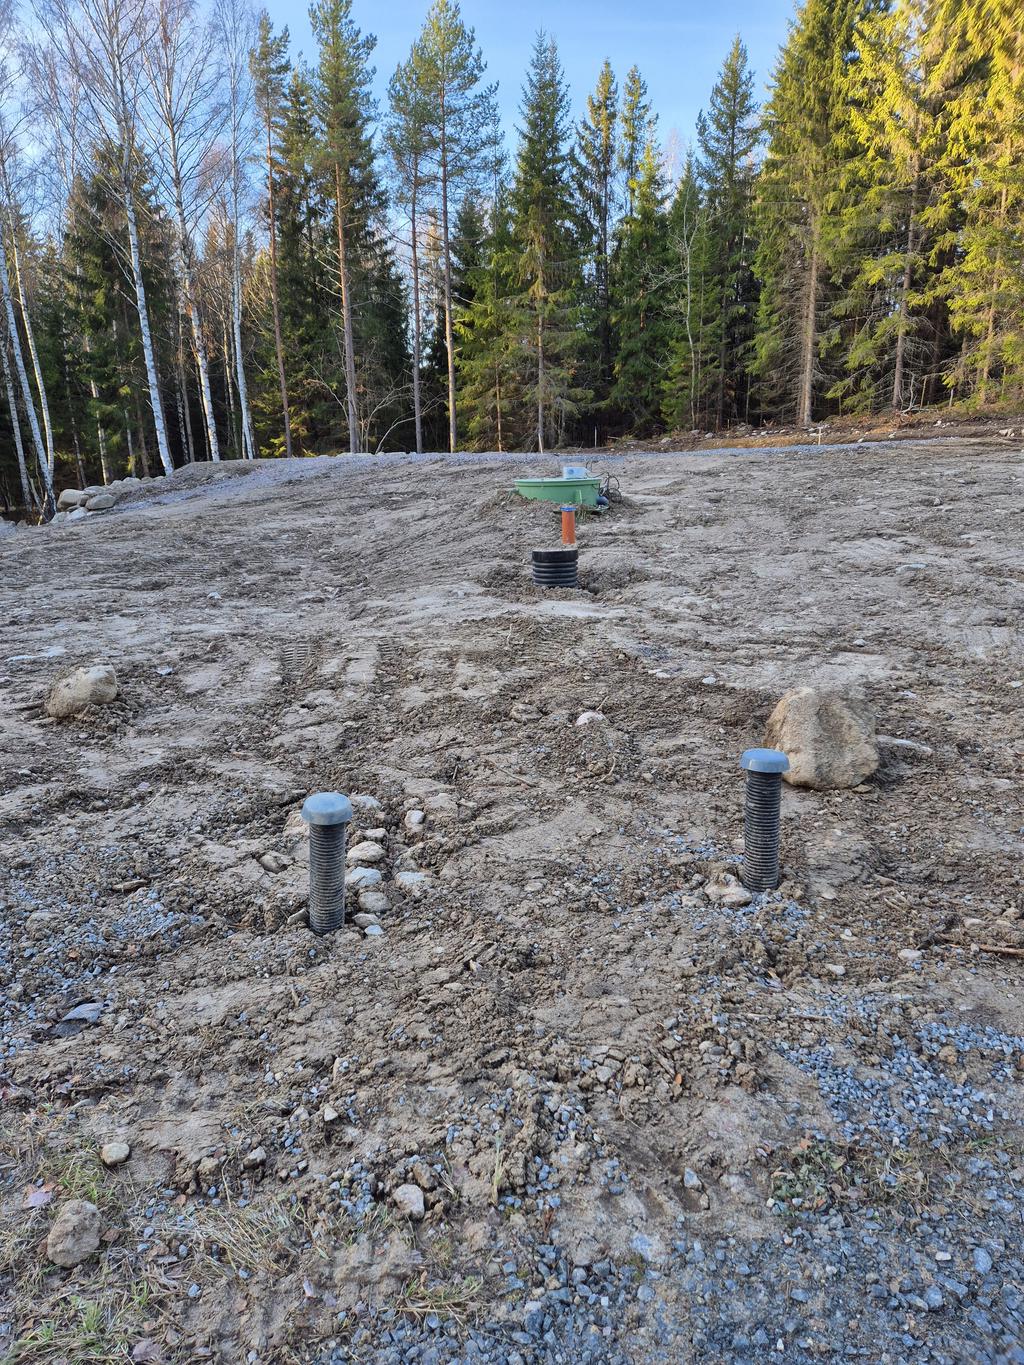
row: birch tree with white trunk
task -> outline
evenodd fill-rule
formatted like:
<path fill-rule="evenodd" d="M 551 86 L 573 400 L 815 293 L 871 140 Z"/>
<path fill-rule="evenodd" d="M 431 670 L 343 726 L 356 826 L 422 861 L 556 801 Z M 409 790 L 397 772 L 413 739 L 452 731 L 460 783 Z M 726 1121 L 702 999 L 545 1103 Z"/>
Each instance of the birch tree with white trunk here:
<path fill-rule="evenodd" d="M 24 508 L 31 508 L 33 501 L 32 493 L 29 481 L 20 421 L 9 361 L 6 334 L 0 342 L 0 353 L 5 389 L 11 420 L 23 504 Z"/>
<path fill-rule="evenodd" d="M 53 229 L 55 238 L 63 240 L 69 229 L 69 207 L 77 178 L 80 159 L 80 127 L 81 92 L 73 72 L 58 67 L 54 49 L 45 42 L 27 46 L 29 83 L 33 97 L 33 114 L 37 128 L 45 128 L 47 132 L 45 162 L 52 176 L 50 199 L 55 209 Z M 102 481 L 105 486 L 112 481 L 106 429 L 98 415 L 95 422 Z M 92 365 L 87 365 L 90 396 L 95 407 L 99 402 L 99 391 Z M 92 339 L 84 327 L 79 338 L 85 357 L 92 356 Z M 76 257 L 74 264 L 76 281 L 81 279 L 81 263 Z"/>
<path fill-rule="evenodd" d="M 17 230 L 11 196 L 11 168 L 17 147 L 18 113 L 16 102 L 17 73 L 14 62 L 16 34 L 11 0 L 0 0 L 0 289 L 11 349 L 33 445 L 45 491 L 45 513 L 53 510 L 53 467 L 49 460 L 29 379 L 15 309 L 8 255 L 5 239 L 8 229 L 14 234 Z"/>
<path fill-rule="evenodd" d="M 165 474 L 174 473 L 143 276 L 135 188 L 141 165 L 141 109 L 144 90 L 146 51 L 154 36 L 153 16 L 146 0 L 37 0 L 37 16 L 54 51 L 58 65 L 67 69 L 77 81 L 82 94 L 85 129 L 92 142 L 110 148 L 113 186 L 123 209 L 127 231 L 129 268 L 135 295 L 149 398 L 159 455 Z"/>

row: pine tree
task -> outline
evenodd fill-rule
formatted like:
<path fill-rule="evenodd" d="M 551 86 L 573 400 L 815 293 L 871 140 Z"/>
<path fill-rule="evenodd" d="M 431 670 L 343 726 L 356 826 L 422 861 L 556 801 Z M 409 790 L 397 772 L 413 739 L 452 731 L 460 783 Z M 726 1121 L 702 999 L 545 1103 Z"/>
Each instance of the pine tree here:
<path fill-rule="evenodd" d="M 480 85 L 486 67 L 472 29 L 465 26 L 457 0 L 434 0 L 412 55 L 418 74 L 418 85 L 423 97 L 421 106 L 426 118 L 425 132 L 428 154 L 434 165 L 439 216 L 448 401 L 449 448 L 453 453 L 457 447 L 456 368 L 453 322 L 451 221 L 453 199 L 478 187 L 489 166 L 495 88 Z"/>
<path fill-rule="evenodd" d="M 263 131 L 265 146 L 268 239 L 269 247 L 269 280 L 275 355 L 281 399 L 285 456 L 290 458 L 293 454 L 288 392 L 280 309 L 277 243 L 278 230 L 275 198 L 279 156 L 278 149 L 284 116 L 286 83 L 290 70 L 288 55 L 289 35 L 287 27 L 276 37 L 268 14 L 264 9 L 259 16 L 256 43 L 250 57 L 255 103 Z"/>
<path fill-rule="evenodd" d="M 616 305 L 613 314 L 615 349 L 615 383 L 611 397 L 628 422 L 630 430 L 646 436 L 657 426 L 661 415 L 663 378 L 671 344 L 668 226 L 664 212 L 665 193 L 657 146 L 649 137 L 637 167 L 634 181 L 633 210 L 623 223 L 614 265 Z"/>
<path fill-rule="evenodd" d="M 577 360 L 581 339 L 577 326 L 581 273 L 581 261 L 577 214 L 572 194 L 572 174 L 567 142 L 569 131 L 569 96 L 554 40 L 541 33 L 535 42 L 521 107 L 522 126 L 512 193 L 513 243 L 519 254 L 518 341 L 531 373 L 524 392 L 534 412 L 531 436 L 540 451 L 563 440 L 568 426 L 591 395 L 580 383 Z"/>
<path fill-rule="evenodd" d="M 714 395 L 710 423 L 719 429 L 729 420 L 748 418 L 749 379 L 757 295 L 752 266 L 754 255 L 751 210 L 754 171 L 753 154 L 759 140 L 752 80 L 745 47 L 737 35 L 711 94 L 708 110 L 698 118 L 699 174 L 706 211 L 707 249 L 708 256 L 704 300 L 705 382 Z"/>

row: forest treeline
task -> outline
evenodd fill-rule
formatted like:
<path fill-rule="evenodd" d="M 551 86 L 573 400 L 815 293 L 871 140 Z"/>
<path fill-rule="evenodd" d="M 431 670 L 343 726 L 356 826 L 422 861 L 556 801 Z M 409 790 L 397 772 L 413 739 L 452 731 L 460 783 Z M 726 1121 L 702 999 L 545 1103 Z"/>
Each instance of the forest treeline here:
<path fill-rule="evenodd" d="M 0 486 L 7 504 L 42 505 L 57 485 L 165 471 L 190 460 L 396 449 L 541 449 L 602 442 L 612 435 L 772 422 L 810 423 L 835 414 L 909 409 L 946 400 L 979 407 L 1024 403 L 1024 55 L 1017 0 L 804 0 L 785 37 L 762 108 L 740 36 L 729 47 L 688 149 L 669 157 L 641 72 L 603 66 L 576 121 L 554 38 L 539 34 L 525 75 L 516 129 L 506 139 L 483 55 L 455 0 L 436 0 L 380 104 L 372 96 L 374 38 L 355 25 L 349 0 L 315 0 L 309 12 L 317 50 L 308 64 L 247 0 L 214 0 L 208 12 L 188 0 L 39 0 L 25 13 L 0 0 L 0 353 Z"/>

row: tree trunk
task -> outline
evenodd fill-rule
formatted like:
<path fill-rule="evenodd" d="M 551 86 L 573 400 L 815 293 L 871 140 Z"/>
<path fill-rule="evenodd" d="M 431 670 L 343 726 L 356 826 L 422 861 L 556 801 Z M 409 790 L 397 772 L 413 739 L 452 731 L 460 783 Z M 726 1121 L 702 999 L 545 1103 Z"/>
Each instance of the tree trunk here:
<path fill-rule="evenodd" d="M 449 222 L 447 153 L 444 104 L 442 99 L 440 122 L 441 191 L 443 268 L 445 305 L 445 334 L 447 357 L 449 424 L 449 448 L 451 453 L 455 453 L 457 446 L 457 427 L 454 340 L 452 313 L 452 285 Z"/>
<path fill-rule="evenodd" d="M 135 394 L 135 404 L 138 427 L 139 449 L 143 476 L 148 478 L 151 474 L 148 445 L 145 427 L 145 415 L 139 392 L 136 387 Z"/>
<path fill-rule="evenodd" d="M 284 358 L 279 301 L 276 238 L 276 216 L 274 196 L 271 123 L 267 122 L 267 166 L 270 272 L 272 307 L 276 355 L 282 406 L 286 459 L 293 455 L 289 405 Z"/>
<path fill-rule="evenodd" d="M 25 293 L 17 241 L 17 232 L 12 232 L 12 247 L 13 261 L 24 330 L 37 386 L 43 423 L 47 461 L 51 479 L 55 468 L 55 453 L 47 394 L 40 365 Z"/>
<path fill-rule="evenodd" d="M 413 397 L 416 452 L 423 453 L 422 407 L 420 374 L 421 354 L 421 322 L 420 277 L 417 230 L 418 161 L 414 161 L 411 197 L 411 237 L 413 300 Z"/>
<path fill-rule="evenodd" d="M 543 337 L 543 313 L 538 309 L 537 324 L 538 368 L 537 403 L 538 445 L 538 452 L 544 454 L 544 399 L 545 365 Z"/>
<path fill-rule="evenodd" d="M 237 246 L 237 220 L 233 231 L 232 272 L 232 325 L 234 341 L 236 373 L 241 421 L 244 458 L 254 460 L 256 454 L 244 367 L 241 328 L 241 284 L 239 252 Z"/>
<path fill-rule="evenodd" d="M 11 346 L 31 435 L 45 490 L 45 510 L 52 510 L 54 504 L 52 476 L 48 463 L 26 369 L 13 306 L 6 252 L 2 230 L 0 230 L 0 288 L 2 292 Z"/>
<path fill-rule="evenodd" d="M 195 463 L 195 449 L 188 401 L 187 382 L 183 353 L 183 346 L 179 324 L 179 340 L 177 374 L 177 389 L 180 431 L 182 446 L 186 453 L 186 457 L 189 464 Z"/>
<path fill-rule="evenodd" d="M 809 426 L 812 420 L 813 410 L 815 356 L 817 336 L 816 327 L 819 264 L 816 219 L 812 218 L 810 227 L 811 243 L 811 253 L 807 273 L 805 302 L 801 324 L 800 353 L 796 421 L 798 425 Z"/>
<path fill-rule="evenodd" d="M 167 436 L 148 313 L 142 270 L 133 193 L 129 184 L 124 181 L 122 188 L 127 222 L 131 262 L 150 400 L 156 434 L 159 456 L 166 475 L 172 475 L 174 468 Z"/>
<path fill-rule="evenodd" d="M 983 407 L 987 401 L 989 380 L 991 376 L 995 336 L 995 324 L 1000 277 L 1002 270 L 1002 252 L 999 246 L 993 268 L 991 290 L 978 394 L 979 405 Z M 1001 193 L 998 222 L 1001 229 L 1005 223 L 1007 200 L 1007 190 L 1005 185 Z"/>
<path fill-rule="evenodd" d="M 193 347 L 200 384 L 200 395 L 210 460 L 218 463 L 221 458 L 215 420 L 209 372 L 209 362 L 189 267 L 186 261 L 182 259 L 181 267 L 192 336 Z"/>
<path fill-rule="evenodd" d="M 107 451 L 106 434 L 102 424 L 97 417 L 96 424 L 97 436 L 101 467 L 101 474 L 103 485 L 107 485 L 111 482 Z M 90 396 L 96 405 L 99 401 L 99 393 L 95 378 L 92 373 L 90 364 Z M 87 358 L 91 357 L 91 340 L 87 331 L 83 331 L 82 336 L 83 349 Z M 81 271 L 80 264 L 76 260 L 76 280 L 80 280 Z"/>
<path fill-rule="evenodd" d="M 0 348 L 0 353 L 7 398 L 11 419 L 18 466 L 19 478 L 22 491 L 22 503 L 27 511 L 33 505 L 26 463 L 19 416 L 7 353 L 7 347 L 4 343 Z"/>
<path fill-rule="evenodd" d="M 222 321 L 223 345 L 223 356 L 225 383 L 230 415 L 231 447 L 232 457 L 237 459 L 238 443 L 238 430 L 231 362 L 228 321 L 226 315 Z"/>
<path fill-rule="evenodd" d="M 123 409 L 125 426 L 126 440 L 128 451 L 128 460 L 127 467 L 130 475 L 136 476 L 136 464 L 130 422 L 127 408 Z"/>
<path fill-rule="evenodd" d="M 497 448 L 499 452 L 503 452 L 502 410 L 501 391 L 500 366 L 496 364 L 495 369 L 495 389 L 496 423 Z"/>
<path fill-rule="evenodd" d="M 903 378 L 904 374 L 908 315 L 909 311 L 909 294 L 913 277 L 913 255 L 915 238 L 914 234 L 917 194 L 917 177 L 915 173 L 911 196 L 908 219 L 904 266 L 899 306 L 892 400 L 892 409 L 898 413 L 903 408 Z"/>
<path fill-rule="evenodd" d="M 104 486 L 108 485 L 111 481 L 105 430 L 101 421 L 97 418 L 96 425 L 101 467 L 101 473 Z M 90 376 L 90 393 L 94 403 L 98 403 L 99 399 L 98 387 L 94 378 Z M 87 336 L 84 340 L 87 356 L 90 352 Z"/>
<path fill-rule="evenodd" d="M 338 247 L 339 281 L 341 292 L 344 337 L 347 415 L 350 453 L 359 453 L 359 440 L 356 395 L 356 378 L 354 354 L 354 340 L 346 247 L 343 192 L 340 165 L 335 163 L 336 196 L 336 216 Z"/>

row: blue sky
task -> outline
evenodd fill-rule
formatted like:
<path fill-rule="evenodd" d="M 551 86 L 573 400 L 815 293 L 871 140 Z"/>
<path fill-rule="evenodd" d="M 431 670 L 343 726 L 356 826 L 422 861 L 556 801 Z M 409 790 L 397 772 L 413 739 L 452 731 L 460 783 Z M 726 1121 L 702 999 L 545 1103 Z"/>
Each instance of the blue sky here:
<path fill-rule="evenodd" d="M 763 91 L 796 4 L 791 0 L 656 0 L 462 0 L 463 19 L 474 27 L 492 80 L 497 80 L 506 133 L 512 140 L 522 81 L 536 32 L 542 28 L 555 36 L 578 114 L 607 55 L 620 81 L 630 66 L 637 63 L 648 84 L 664 142 L 674 128 L 682 146 L 692 139 L 697 112 L 705 105 L 717 72 L 735 34 L 739 32 L 748 49 L 759 93 Z M 429 0 L 354 0 L 353 14 L 360 27 L 376 35 L 376 90 L 382 99 L 391 72 L 406 55 L 423 19 Z M 282 0 L 264 0 L 277 29 L 289 25 L 293 49 L 313 58 L 314 50 L 305 6 Z"/>

